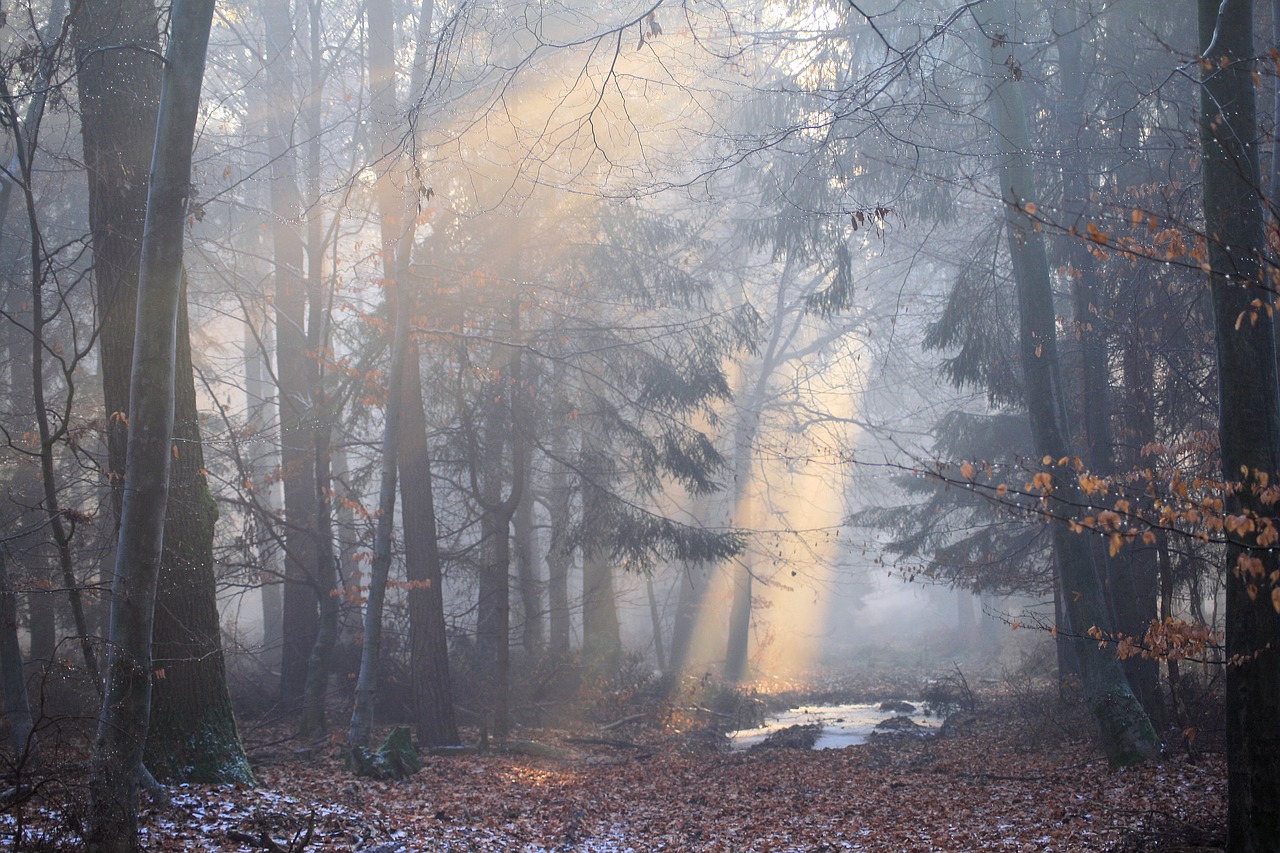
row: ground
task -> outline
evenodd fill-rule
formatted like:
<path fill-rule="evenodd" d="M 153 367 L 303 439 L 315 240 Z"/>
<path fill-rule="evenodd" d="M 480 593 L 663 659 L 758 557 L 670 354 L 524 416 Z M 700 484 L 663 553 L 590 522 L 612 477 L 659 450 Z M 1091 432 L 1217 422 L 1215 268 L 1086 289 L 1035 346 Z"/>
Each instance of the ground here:
<path fill-rule="evenodd" d="M 728 753 L 715 735 L 637 723 L 632 731 L 523 730 L 519 736 L 560 750 L 526 747 L 542 757 L 513 753 L 425 758 L 422 770 L 404 781 L 356 779 L 327 748 L 303 751 L 285 744 L 259 752 L 257 788 L 192 785 L 175 789 L 172 806 L 148 808 L 145 818 L 147 848 L 158 851 L 252 851 L 256 850 L 403 851 L 948 851 L 971 850 L 1098 851 L 1213 850 L 1220 843 L 1225 801 L 1224 767 L 1216 757 L 1181 748 L 1159 764 L 1112 771 L 1086 736 L 1051 715 L 1003 712 L 998 702 L 986 702 L 984 714 L 958 713 L 937 737 L 893 736 L 835 751 L 770 748 Z M 75 844 L 64 818 L 33 803 L 26 808 L 34 850 Z"/>

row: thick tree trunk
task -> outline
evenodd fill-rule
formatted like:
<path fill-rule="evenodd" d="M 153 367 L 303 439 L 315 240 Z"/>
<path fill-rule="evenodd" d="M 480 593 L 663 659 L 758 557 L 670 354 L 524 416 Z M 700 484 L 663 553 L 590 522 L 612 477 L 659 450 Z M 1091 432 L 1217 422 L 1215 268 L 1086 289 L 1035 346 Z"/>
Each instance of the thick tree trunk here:
<path fill-rule="evenodd" d="M 88 0 L 75 6 L 72 33 L 77 55 L 82 137 L 88 184 L 90 225 L 93 232 L 94 264 L 108 450 L 108 478 L 118 505 L 125 465 L 131 365 L 141 244 L 145 218 L 149 169 L 160 89 L 158 13 L 150 0 Z M 119 45 L 138 46 L 128 50 L 111 49 Z"/>
<path fill-rule="evenodd" d="M 1085 25 L 1075 10 L 1065 6 L 1058 11 L 1058 48 L 1062 70 L 1064 102 L 1060 109 L 1061 138 L 1077 140 L 1062 155 L 1064 225 L 1076 230 L 1063 238 L 1072 293 L 1074 334 L 1080 349 L 1079 381 L 1074 411 L 1083 428 L 1084 461 L 1095 475 L 1109 477 L 1115 474 L 1111 433 L 1110 368 L 1107 347 L 1107 313 L 1097 260 L 1089 243 L 1075 234 L 1084 231 L 1089 218 L 1090 190 L 1088 183 L 1093 123 L 1086 109 L 1081 33 Z M 1130 545 L 1124 553 L 1112 556 L 1102 537 L 1092 538 L 1096 563 L 1104 569 L 1108 606 L 1114 628 L 1127 636 L 1141 638 L 1157 613 L 1153 551 Z M 1122 664 L 1133 691 L 1154 721 L 1163 717 L 1163 700 L 1159 685 L 1157 662 L 1151 659 L 1133 655 Z"/>
<path fill-rule="evenodd" d="M 148 188 L 148 178 L 160 89 L 158 14 L 150 0 L 98 0 L 74 6 L 71 33 L 77 59 L 81 130 L 89 200 L 89 222 L 92 234 L 97 320 L 108 457 L 106 475 L 119 522 L 126 455 L 127 429 L 140 256 Z M 111 50 L 112 45 L 137 45 L 134 50 Z"/>
<path fill-rule="evenodd" d="M 101 359 L 108 427 L 108 472 L 123 515 L 127 423 L 123 413 L 132 403 L 139 281 L 148 186 L 148 158 L 155 144 L 161 73 L 159 61 L 145 49 L 158 49 L 158 13 L 148 0 L 89 0 L 76 6 L 72 32 L 81 69 L 78 77 L 99 310 Z M 172 418 L 176 424 L 177 459 L 170 474 L 173 498 L 168 502 L 162 563 L 166 568 L 159 577 L 154 634 L 164 660 L 165 678 L 157 681 L 153 720 L 157 745 L 178 759 L 159 768 L 162 774 L 205 782 L 249 779 L 248 764 L 238 738 L 226 685 L 215 596 L 212 550 L 214 508 L 205 482 L 184 297 L 175 292 L 180 318 L 174 349 L 177 387 Z M 137 45 L 139 50 L 106 49 L 121 44 Z M 184 199 L 189 176 L 182 176 Z"/>
<path fill-rule="evenodd" d="M 186 414 L 174 422 L 168 502 L 164 534 L 164 557 L 159 574 L 153 634 L 154 693 L 146 755 L 147 768 L 158 778 L 207 783 L 252 783 L 252 772 L 240 742 L 226 681 L 214 576 L 213 540 L 217 509 L 205 480 L 203 450 L 198 425 L 189 346 L 176 345 L 176 412 Z M 189 340 L 185 286 L 180 297 L 177 333 L 179 342 Z"/>
<path fill-rule="evenodd" d="M 498 401 L 486 405 L 483 441 L 472 444 L 473 488 L 481 508 L 481 560 L 477 607 L 477 649 L 483 666 L 482 679 L 487 711 L 495 738 L 506 739 L 509 727 L 510 648 L 510 585 L 511 563 L 510 532 L 511 521 L 524 490 L 525 443 L 516 426 L 514 386 L 519 384 L 519 358 L 514 356 L 499 378 L 507 387 L 504 397 L 512 402 L 509 422 Z M 510 468 L 512 476 L 511 490 L 504 500 L 501 494 L 506 466 L 502 450 L 509 436 L 511 447 Z"/>
<path fill-rule="evenodd" d="M 1153 390 L 1155 381 L 1149 349 L 1139 335 L 1142 319 L 1135 306 L 1134 311 L 1135 325 L 1123 348 L 1121 366 L 1128 407 L 1122 422 L 1124 439 L 1121 443 L 1121 466 L 1128 471 L 1140 470 L 1145 464 L 1140 449 L 1157 441 Z M 1167 549 L 1167 535 L 1163 530 L 1152 531 L 1156 539 L 1154 544 L 1135 542 L 1125 546 L 1121 562 L 1130 575 L 1135 606 L 1129 610 L 1120 627 L 1123 632 L 1141 639 L 1153 620 L 1162 620 L 1170 615 L 1162 600 L 1162 588 L 1172 589 L 1172 580 L 1160 555 L 1162 549 Z M 1159 683 L 1157 660 L 1142 659 L 1143 665 L 1127 665 L 1126 669 L 1135 690 L 1157 726 L 1168 724 L 1169 710 Z M 1177 662 L 1171 662 L 1170 694 L 1176 679 Z M 1144 299 L 1140 286 L 1137 299 Z M 1135 502 L 1145 501 L 1143 497 L 1135 496 Z"/>
<path fill-rule="evenodd" d="M 1026 205 L 1035 198 L 1027 156 L 1030 148 L 1025 109 L 1017 82 L 1019 69 L 1007 43 L 995 37 L 990 38 L 993 93 L 989 102 L 1000 155 L 1000 189 L 1006 208 L 1009 245 L 1018 297 L 1021 359 L 1036 454 L 1055 460 L 1072 456 L 1067 428 L 1065 399 L 1057 356 L 1056 323 L 1047 257 L 1042 236 L 1028 215 Z M 1138 763 L 1158 756 L 1161 747 L 1149 720 L 1129 686 L 1115 651 L 1101 647 L 1085 633 L 1095 627 L 1105 630 L 1109 627 L 1104 594 L 1090 541 L 1070 530 L 1064 520 L 1050 522 L 1065 613 L 1077 640 L 1075 644 L 1086 697 L 1101 730 L 1102 744 L 1110 762 L 1118 765 Z M 1046 469 L 1052 480 L 1051 504 L 1061 513 L 1084 502 L 1073 469 Z M 1006 3 L 999 1 L 988 35 L 1013 24 Z"/>
<path fill-rule="evenodd" d="M 1085 460 L 1089 469 L 1098 476 L 1111 477 L 1117 473 L 1111 454 L 1109 387 L 1110 368 L 1107 358 L 1105 337 L 1101 334 L 1102 314 L 1095 266 L 1091 254 L 1078 237 L 1074 239 L 1077 255 L 1072 261 L 1075 322 L 1082 352 L 1082 379 L 1077 410 L 1083 417 L 1085 428 Z M 1130 543 L 1118 554 L 1112 555 L 1105 540 L 1100 537 L 1091 537 L 1095 563 L 1102 567 L 1112 627 L 1125 636 L 1141 639 L 1157 614 L 1157 576 L 1154 550 L 1140 543 Z M 1130 686 L 1154 723 L 1164 719 L 1164 703 L 1155 660 L 1136 655 L 1126 659 L 1122 664 Z"/>
<path fill-rule="evenodd" d="M 190 191 L 192 148 L 214 0 L 177 0 L 171 13 L 171 29 L 154 140 L 138 290 L 138 319 L 132 370 L 125 486 L 112 594 L 108 674 L 89 781 L 90 807 L 86 838 L 90 851 L 135 851 L 138 847 L 138 792 L 151 698 L 152 659 L 151 654 L 152 620 L 164 535 L 174 423 L 174 386 L 183 262 L 183 239 Z"/>
<path fill-rule="evenodd" d="M 1241 484 L 1226 495 L 1227 515 L 1272 520 L 1276 512 L 1263 500 L 1263 487 L 1280 473 L 1280 390 L 1278 386 L 1272 284 L 1266 277 L 1263 217 L 1259 199 L 1261 138 L 1257 130 L 1252 1 L 1199 0 L 1200 42 L 1204 51 L 1201 122 L 1204 203 L 1219 378 L 1220 440 L 1225 480 Z M 1275 850 L 1280 830 L 1280 729 L 1274 716 L 1280 705 L 1280 618 L 1275 578 L 1280 570 L 1280 552 L 1259 542 L 1260 532 L 1271 527 L 1260 523 L 1257 532 L 1229 531 L 1226 572 L 1226 688 L 1228 785 L 1228 852 L 1235 853 Z"/>
<path fill-rule="evenodd" d="M 412 346 L 406 358 L 400 486 L 404 523 L 404 542 L 408 591 L 410 666 L 416 732 L 419 743 L 432 747 L 458 744 L 459 736 L 454 712 L 443 600 L 443 572 L 437 537 L 437 527 L 419 353 L 416 346 Z"/>

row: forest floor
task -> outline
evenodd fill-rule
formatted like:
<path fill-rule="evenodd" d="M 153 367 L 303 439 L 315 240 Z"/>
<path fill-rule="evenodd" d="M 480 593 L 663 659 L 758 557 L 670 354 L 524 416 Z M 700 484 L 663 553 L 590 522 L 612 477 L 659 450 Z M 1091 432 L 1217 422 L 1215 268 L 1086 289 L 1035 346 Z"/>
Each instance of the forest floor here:
<path fill-rule="evenodd" d="M 519 730 L 520 744 L 539 743 L 554 757 L 509 753 L 424 758 L 422 770 L 404 780 L 380 781 L 356 777 L 327 749 L 294 749 L 287 745 L 259 751 L 257 788 L 187 785 L 175 788 L 170 806 L 149 806 L 144 817 L 145 845 L 155 851 L 434 851 L 825 851 L 1208 851 L 1222 845 L 1226 790 L 1224 767 L 1218 755 L 1172 748 L 1165 761 L 1137 768 L 1110 769 L 1090 738 L 1083 712 L 1021 698 L 984 697 L 976 712 L 957 712 L 937 735 L 886 735 L 854 747 L 815 751 L 778 747 L 729 752 L 723 737 L 703 728 L 637 723 L 609 730 Z M 33 801 L 26 809 L 28 850 L 75 849 L 66 814 Z M 0 848 L 14 841 L 12 813 L 0 824 Z"/>

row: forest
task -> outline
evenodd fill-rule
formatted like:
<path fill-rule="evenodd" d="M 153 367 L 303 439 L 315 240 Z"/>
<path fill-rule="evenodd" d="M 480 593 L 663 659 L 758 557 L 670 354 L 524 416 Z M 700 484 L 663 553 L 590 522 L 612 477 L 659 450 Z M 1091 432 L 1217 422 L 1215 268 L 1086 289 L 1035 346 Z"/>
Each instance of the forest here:
<path fill-rule="evenodd" d="M 1280 383 L 1275 314 L 1280 248 L 1280 0 L 1059 0 L 0 0 L 0 848 L 30 851 L 916 851 L 959 850 L 1280 852 Z"/>

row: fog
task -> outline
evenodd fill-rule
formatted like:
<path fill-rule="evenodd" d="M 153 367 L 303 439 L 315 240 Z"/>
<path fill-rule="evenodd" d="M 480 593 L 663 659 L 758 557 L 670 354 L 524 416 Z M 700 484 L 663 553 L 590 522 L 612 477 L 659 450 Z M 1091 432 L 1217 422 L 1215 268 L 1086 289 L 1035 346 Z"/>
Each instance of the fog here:
<path fill-rule="evenodd" d="M 203 464 L 190 477 L 218 506 L 210 547 L 222 645 L 237 703 L 286 715 L 313 701 L 347 714 L 370 636 L 365 606 L 385 592 L 377 689 L 387 720 L 426 715 L 422 683 L 450 684 L 462 723 L 504 730 L 606 692 L 711 680 L 749 691 L 815 688 L 859 667 L 894 669 L 910 684 L 958 671 L 996 676 L 1038 654 L 1047 673 L 1074 588 L 1054 573 L 1053 520 L 1069 519 L 1100 560 L 1155 567 L 1131 585 L 1105 565 L 1093 584 L 1138 605 L 1103 604 L 1117 634 L 1140 637 L 1152 620 L 1193 618 L 1216 629 L 1219 575 L 1209 539 L 1178 539 L 1171 557 L 1162 529 L 1102 523 L 1128 471 L 1209 465 L 1217 413 L 1200 270 L 1202 249 L 1190 11 L 1149 2 L 1032 4 L 842 3 L 389 2 L 385 20 L 356 3 L 220 2 L 198 120 L 185 253 L 191 372 Z M 110 301 L 96 290 L 78 84 L 70 51 L 55 52 L 36 144 L 19 169 L 14 127 L 35 101 L 38 78 L 16 58 L 9 90 L 3 216 L 4 537 L 27 656 L 75 658 L 68 588 L 82 589 L 91 636 L 104 634 L 121 462 L 107 448 L 120 415 L 102 395 L 105 355 L 97 338 Z M 1055 404 L 1068 421 L 1062 467 L 1116 479 L 1105 503 L 1065 510 L 1050 497 L 1029 415 L 1043 405 L 1026 370 L 1049 351 L 1020 318 L 1021 247 L 1042 245 L 1054 336 Z M 6 57 L 35 32 L 14 13 L 4 27 Z M 1012 202 L 1004 186 L 1016 165 L 1031 177 Z M 65 543 L 50 519 L 71 519 Z"/>

